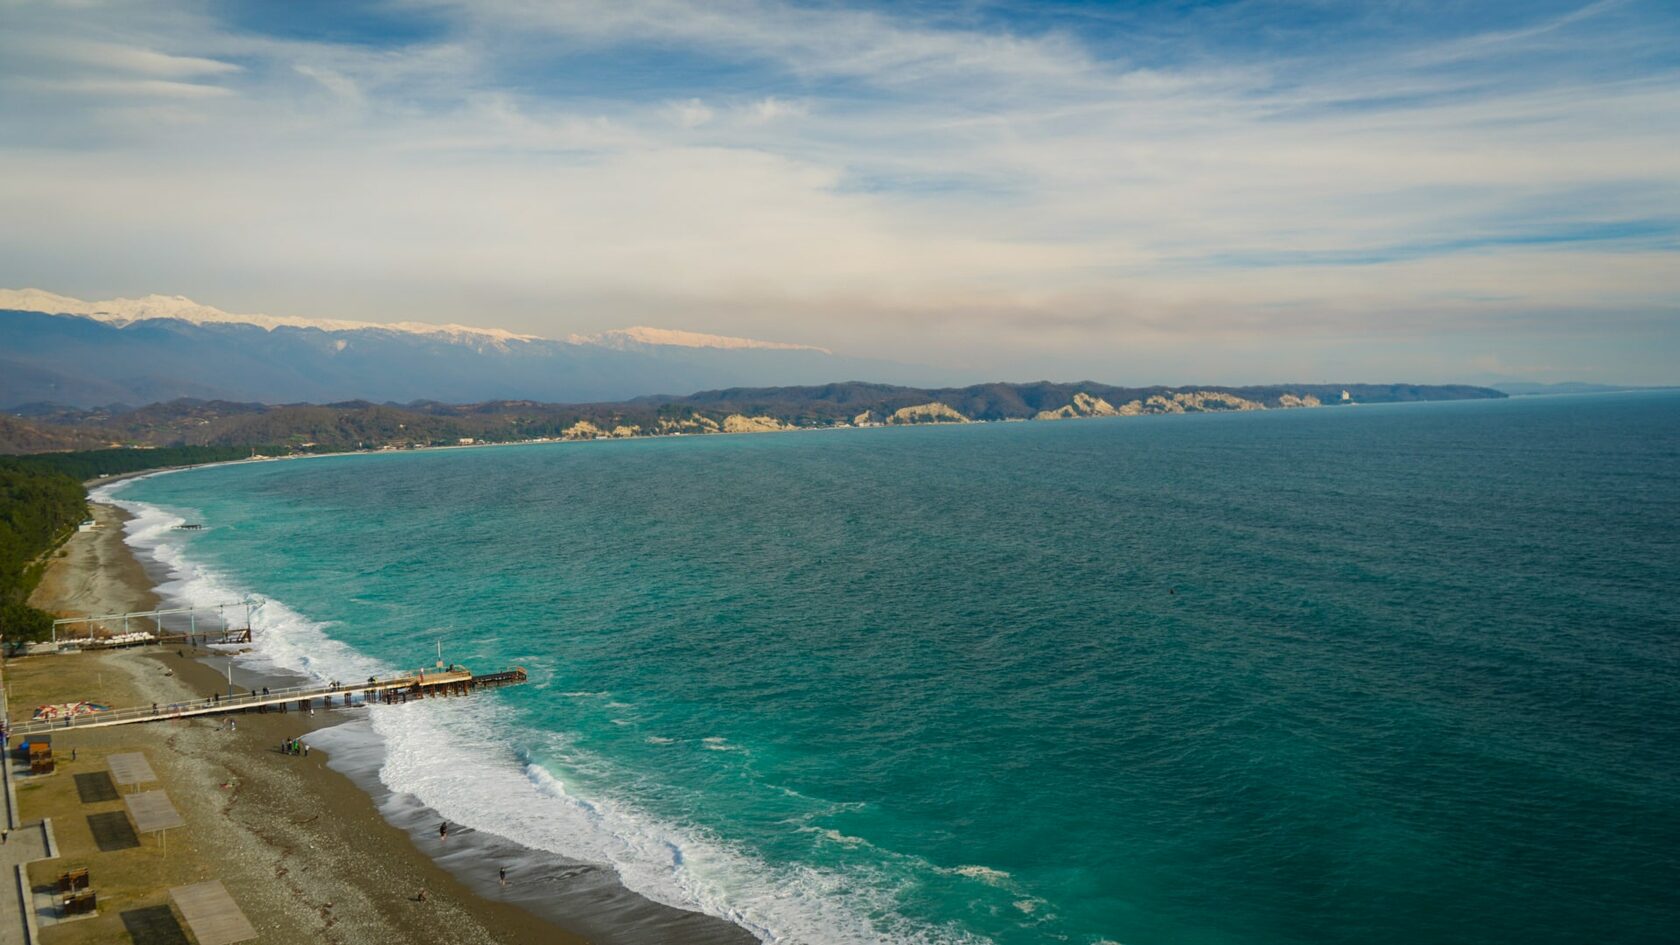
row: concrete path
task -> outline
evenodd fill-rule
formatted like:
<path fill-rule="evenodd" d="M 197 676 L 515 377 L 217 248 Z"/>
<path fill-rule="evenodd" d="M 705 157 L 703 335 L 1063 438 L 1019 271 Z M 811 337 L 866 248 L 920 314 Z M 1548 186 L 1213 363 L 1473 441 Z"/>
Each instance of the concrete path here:
<path fill-rule="evenodd" d="M 30 862 L 57 857 L 57 849 L 52 837 L 50 821 L 39 821 L 9 831 L 5 843 L 0 844 L 0 903 L 0 944 L 33 945 L 38 939 L 35 927 L 33 896 L 25 867 Z"/>

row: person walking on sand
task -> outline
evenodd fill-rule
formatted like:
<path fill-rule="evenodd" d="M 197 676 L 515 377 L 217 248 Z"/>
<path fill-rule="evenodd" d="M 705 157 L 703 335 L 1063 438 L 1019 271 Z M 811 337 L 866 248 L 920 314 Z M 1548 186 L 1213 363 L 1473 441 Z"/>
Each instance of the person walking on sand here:
<path fill-rule="evenodd" d="M 500 868 L 499 873 L 499 882 L 501 886 L 505 888 L 507 885 L 507 869 L 505 866 Z"/>
<path fill-rule="evenodd" d="M 428 897 L 427 892 L 423 887 L 418 892 L 416 899 L 416 901 L 423 902 L 427 901 Z"/>

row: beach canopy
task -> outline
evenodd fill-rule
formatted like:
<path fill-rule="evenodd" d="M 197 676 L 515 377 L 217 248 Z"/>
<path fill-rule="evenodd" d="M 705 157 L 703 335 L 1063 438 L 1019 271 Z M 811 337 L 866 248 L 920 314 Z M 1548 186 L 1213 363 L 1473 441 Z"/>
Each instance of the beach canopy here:
<path fill-rule="evenodd" d="M 110 755 L 107 759 L 107 766 L 115 781 L 120 785 L 133 785 L 156 781 L 157 777 L 142 753 L 135 752 Z"/>
<path fill-rule="evenodd" d="M 171 888 L 170 895 L 191 928 L 195 939 L 202 945 L 227 945 L 256 938 L 258 934 L 233 900 L 220 880 L 212 880 L 191 885 Z"/>
<path fill-rule="evenodd" d="M 159 790 L 130 794 L 124 799 L 138 832 L 147 833 L 183 826 L 185 822 L 170 800 L 166 792 Z"/>

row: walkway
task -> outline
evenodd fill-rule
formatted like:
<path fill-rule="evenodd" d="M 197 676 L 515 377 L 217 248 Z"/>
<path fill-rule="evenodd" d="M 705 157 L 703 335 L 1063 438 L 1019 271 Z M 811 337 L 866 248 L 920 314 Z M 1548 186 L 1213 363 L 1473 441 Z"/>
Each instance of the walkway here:
<path fill-rule="evenodd" d="M 171 704 L 102 711 L 56 719 L 18 721 L 10 730 L 11 740 L 38 734 L 218 714 L 268 707 L 287 707 L 294 703 L 302 710 L 319 698 L 327 709 L 336 696 L 345 707 L 354 704 L 352 696 L 362 696 L 362 705 L 369 701 L 405 702 L 412 698 L 464 695 L 479 688 L 522 683 L 528 678 L 525 669 L 517 667 L 500 672 L 477 676 L 464 669 L 456 669 L 402 674 L 354 683 L 254 691 L 236 695 Z"/>
<path fill-rule="evenodd" d="M 0 844 L 0 895 L 0 944 L 33 945 L 38 939 L 35 929 L 33 896 L 26 869 L 27 864 L 38 860 L 55 858 L 58 854 L 52 838 L 50 822 L 37 821 L 33 824 L 11 830 L 4 844 Z"/>

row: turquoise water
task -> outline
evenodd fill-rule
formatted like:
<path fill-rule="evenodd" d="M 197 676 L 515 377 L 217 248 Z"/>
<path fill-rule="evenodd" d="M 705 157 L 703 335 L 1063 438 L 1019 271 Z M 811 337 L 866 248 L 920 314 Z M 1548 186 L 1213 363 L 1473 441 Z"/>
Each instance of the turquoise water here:
<path fill-rule="evenodd" d="M 177 570 L 176 595 L 264 594 L 262 645 L 271 660 L 333 676 L 430 661 L 441 637 L 447 659 L 482 668 L 522 662 L 535 682 L 482 699 L 385 710 L 375 725 L 393 744 L 384 780 L 477 829 L 615 864 L 633 889 L 735 919 L 767 939 L 1126 943 L 1668 942 L 1680 919 L 1680 394 L 1630 394 L 1327 410 L 528 446 L 230 466 L 142 479 L 117 494 L 146 504 L 134 538 Z M 205 533 L 166 532 L 169 513 L 206 523 Z"/>

